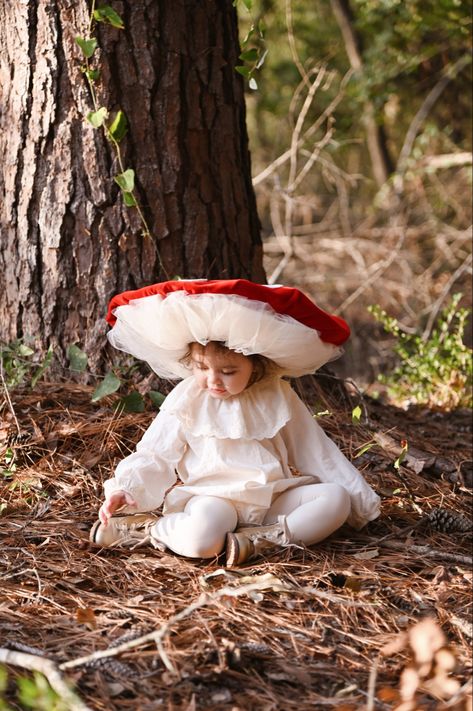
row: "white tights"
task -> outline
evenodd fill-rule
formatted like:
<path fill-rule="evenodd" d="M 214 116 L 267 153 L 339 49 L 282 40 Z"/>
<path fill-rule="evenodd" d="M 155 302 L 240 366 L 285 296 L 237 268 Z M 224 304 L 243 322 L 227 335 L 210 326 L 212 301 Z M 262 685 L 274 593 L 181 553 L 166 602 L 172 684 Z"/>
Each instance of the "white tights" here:
<path fill-rule="evenodd" d="M 210 496 L 196 496 L 189 500 L 183 512 L 167 514 L 158 520 L 153 529 L 153 535 L 175 553 L 192 558 L 210 558 L 216 556 L 223 550 L 227 533 L 234 530 L 238 523 L 237 511 L 229 500 Z M 286 527 L 290 535 L 290 542 L 311 545 L 326 538 L 344 523 L 350 513 L 350 499 L 346 490 L 338 484 L 327 483 L 306 485 L 288 490 L 277 497 L 265 516 L 264 525 L 277 523 L 279 516 L 285 516 Z"/>

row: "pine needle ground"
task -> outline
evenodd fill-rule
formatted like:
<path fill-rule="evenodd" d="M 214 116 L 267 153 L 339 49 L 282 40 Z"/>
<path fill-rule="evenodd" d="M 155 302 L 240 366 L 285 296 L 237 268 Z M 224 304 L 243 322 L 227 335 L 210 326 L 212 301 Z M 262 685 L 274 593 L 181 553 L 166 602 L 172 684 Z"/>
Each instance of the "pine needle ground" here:
<path fill-rule="evenodd" d="M 229 571 L 222 560 L 194 561 L 151 549 L 111 550 L 90 547 L 87 536 L 102 498 L 102 482 L 134 446 L 156 413 L 116 414 L 112 398 L 92 405 L 90 387 L 68 383 L 40 383 L 33 392 L 14 391 L 12 401 L 20 432 L 6 402 L 0 423 L 0 450 L 2 465 L 0 648 L 51 659 L 89 709 L 100 711 L 134 711 L 216 709 L 223 711 L 333 709 L 348 711 L 359 709 L 471 709 L 471 531 L 454 529 L 456 520 L 471 520 L 471 421 L 467 413 L 402 412 L 371 400 L 362 402 L 360 423 L 352 423 L 352 412 L 359 395 L 323 385 L 313 378 L 302 383 L 304 395 L 319 415 L 320 424 L 362 471 L 383 499 L 381 517 L 359 532 L 345 527 L 311 550 L 292 546 L 259 563 Z M 411 633 L 424 620 L 445 637 L 435 647 L 434 634 L 424 633 L 427 660 L 421 666 Z M 9 663 L 8 702 L 15 706 L 15 677 L 27 672 Z M 435 519 L 427 518 L 435 508 L 446 512 L 440 531 Z M 453 660 L 446 674 L 440 671 L 441 654 Z M 411 459 L 398 456 L 406 439 Z M 408 687 L 409 674 L 417 679 Z"/>

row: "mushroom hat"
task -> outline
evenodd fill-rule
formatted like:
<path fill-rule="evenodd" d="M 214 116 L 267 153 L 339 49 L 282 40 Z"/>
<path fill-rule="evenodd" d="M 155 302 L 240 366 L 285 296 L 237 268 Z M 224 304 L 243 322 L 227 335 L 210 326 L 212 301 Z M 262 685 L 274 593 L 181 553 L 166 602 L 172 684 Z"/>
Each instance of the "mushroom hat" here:
<path fill-rule="evenodd" d="M 166 281 L 116 295 L 109 304 L 107 321 L 111 327 L 107 337 L 114 347 L 147 362 L 160 377 L 171 379 L 186 378 L 190 371 L 183 361 L 191 343 L 196 342 L 204 345 L 211 341 L 218 341 L 234 351 L 247 355 L 260 354 L 274 361 L 286 375 L 294 377 L 314 372 L 324 364 L 338 357 L 342 353 L 341 345 L 350 335 L 349 327 L 344 320 L 323 310 L 297 288 L 293 287 L 257 284 L 245 279 L 219 280 L 194 279 Z"/>

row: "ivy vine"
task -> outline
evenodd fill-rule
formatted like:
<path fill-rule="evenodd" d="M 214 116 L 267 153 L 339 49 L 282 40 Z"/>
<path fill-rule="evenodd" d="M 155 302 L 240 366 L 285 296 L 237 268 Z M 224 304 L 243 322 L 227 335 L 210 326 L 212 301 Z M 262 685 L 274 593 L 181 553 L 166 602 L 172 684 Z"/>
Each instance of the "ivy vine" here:
<path fill-rule="evenodd" d="M 92 0 L 86 36 L 76 36 L 75 41 L 82 53 L 83 61 L 81 68 L 89 87 L 93 110 L 87 113 L 86 120 L 95 129 L 102 129 L 113 149 L 120 172 L 114 176 L 114 180 L 121 190 L 124 203 L 127 207 L 136 209 L 142 225 L 142 232 L 144 237 L 151 237 L 150 231 L 136 194 L 135 185 L 135 171 L 129 167 L 125 167 L 122 156 L 120 145 L 128 130 L 128 121 L 124 112 L 120 108 L 111 119 L 109 109 L 100 105 L 97 95 L 97 84 L 100 78 L 100 69 L 94 61 L 94 56 L 98 46 L 98 41 L 94 32 L 97 23 L 105 23 L 119 30 L 124 30 L 124 23 L 121 17 L 111 6 L 105 5 L 96 8 L 96 0 Z"/>

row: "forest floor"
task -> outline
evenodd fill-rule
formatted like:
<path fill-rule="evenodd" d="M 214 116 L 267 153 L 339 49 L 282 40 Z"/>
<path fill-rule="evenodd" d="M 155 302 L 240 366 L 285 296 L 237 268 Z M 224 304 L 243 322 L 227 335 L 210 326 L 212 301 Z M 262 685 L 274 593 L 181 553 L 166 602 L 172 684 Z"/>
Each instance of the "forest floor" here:
<path fill-rule="evenodd" d="M 382 516 L 359 532 L 344 527 L 324 542 L 309 549 L 294 547 L 277 552 L 270 558 L 232 570 L 225 569 L 223 560 L 192 560 L 146 548 L 127 550 L 92 548 L 87 539 L 102 496 L 102 483 L 119 459 L 129 453 L 156 413 L 150 410 L 140 414 L 116 413 L 113 397 L 91 404 L 92 387 L 71 383 L 39 383 L 34 390 L 13 390 L 11 406 L 3 406 L 0 434 L 2 473 L 1 535 L 0 660 L 7 661 L 8 682 L 4 695 L 11 709 L 25 708 L 16 700 L 18 678 L 28 676 L 25 667 L 38 664 L 54 682 L 52 669 L 74 684 L 78 698 L 69 708 L 103 711 L 134 711 L 214 709 L 224 711 L 334 709 L 341 711 L 368 710 L 471 709 L 471 582 L 471 532 L 464 531 L 471 518 L 472 467 L 470 414 L 463 411 L 445 413 L 414 409 L 405 412 L 346 391 L 335 378 L 319 376 L 302 382 L 304 397 L 320 415 L 319 423 L 355 463 L 382 498 Z M 355 405 L 363 407 L 359 424 L 351 420 Z M 407 456 L 400 461 L 403 440 L 408 442 Z M 38 705 L 30 708 L 62 708 Z"/>

